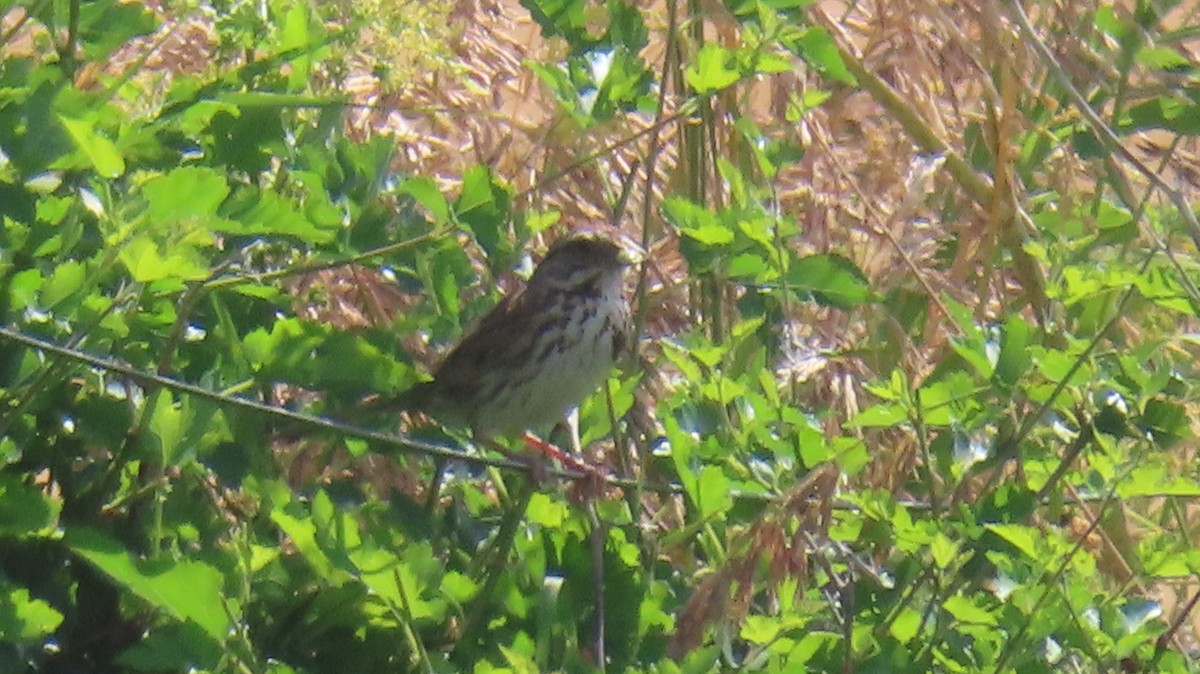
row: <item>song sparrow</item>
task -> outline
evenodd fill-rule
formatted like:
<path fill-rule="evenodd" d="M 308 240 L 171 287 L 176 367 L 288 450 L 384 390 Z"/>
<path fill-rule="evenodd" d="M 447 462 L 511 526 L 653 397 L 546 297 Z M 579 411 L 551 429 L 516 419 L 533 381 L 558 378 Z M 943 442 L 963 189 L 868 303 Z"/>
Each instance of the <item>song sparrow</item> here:
<path fill-rule="evenodd" d="M 487 438 L 526 431 L 547 432 L 605 380 L 624 344 L 629 310 L 623 295 L 623 272 L 627 264 L 620 248 L 610 240 L 593 236 L 571 236 L 556 243 L 535 270 L 523 291 L 502 299 L 442 361 L 429 381 L 418 385 L 402 395 L 404 409 L 424 411 L 443 424 L 470 428 L 477 438 Z"/>

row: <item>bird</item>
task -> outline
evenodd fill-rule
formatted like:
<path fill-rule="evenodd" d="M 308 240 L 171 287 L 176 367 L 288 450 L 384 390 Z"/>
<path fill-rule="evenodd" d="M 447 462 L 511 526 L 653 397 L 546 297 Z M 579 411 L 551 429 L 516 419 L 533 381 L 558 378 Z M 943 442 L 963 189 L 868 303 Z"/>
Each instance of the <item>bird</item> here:
<path fill-rule="evenodd" d="M 622 248 L 609 238 L 593 234 L 564 236 L 552 246 L 523 289 L 502 299 L 454 346 L 432 372 L 432 378 L 401 393 L 398 405 L 409 412 L 420 411 L 445 426 L 468 428 L 476 438 L 485 440 L 522 433 L 528 443 L 548 451 L 530 440 L 529 434 L 547 433 L 605 381 L 626 345 L 630 312 L 624 293 L 624 273 L 630 263 Z"/>

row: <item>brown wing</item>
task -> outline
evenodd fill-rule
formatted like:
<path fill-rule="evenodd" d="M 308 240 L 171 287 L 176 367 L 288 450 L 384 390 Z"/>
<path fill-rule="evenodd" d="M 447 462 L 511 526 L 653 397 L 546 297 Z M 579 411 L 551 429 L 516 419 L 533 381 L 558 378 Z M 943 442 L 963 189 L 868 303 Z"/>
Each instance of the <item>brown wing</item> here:
<path fill-rule="evenodd" d="M 481 391 L 481 372 L 507 367 L 528 355 L 533 320 L 529 310 L 526 293 L 522 292 L 504 298 L 484 316 L 435 369 L 432 395 L 451 401 L 460 401 L 467 406 L 473 406 L 477 398 L 488 395 L 487 391 Z"/>

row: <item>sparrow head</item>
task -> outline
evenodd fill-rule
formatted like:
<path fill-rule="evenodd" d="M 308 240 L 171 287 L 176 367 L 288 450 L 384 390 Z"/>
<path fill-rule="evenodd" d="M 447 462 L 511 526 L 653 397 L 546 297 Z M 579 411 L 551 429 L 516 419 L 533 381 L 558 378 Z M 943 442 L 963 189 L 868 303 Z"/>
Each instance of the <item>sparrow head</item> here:
<path fill-rule="evenodd" d="M 572 235 L 556 242 L 536 269 L 529 282 L 530 288 L 538 288 L 569 291 L 595 285 L 599 282 L 606 284 L 619 280 L 624 270 L 629 264 L 629 259 L 620 246 L 609 239 L 593 235 Z"/>

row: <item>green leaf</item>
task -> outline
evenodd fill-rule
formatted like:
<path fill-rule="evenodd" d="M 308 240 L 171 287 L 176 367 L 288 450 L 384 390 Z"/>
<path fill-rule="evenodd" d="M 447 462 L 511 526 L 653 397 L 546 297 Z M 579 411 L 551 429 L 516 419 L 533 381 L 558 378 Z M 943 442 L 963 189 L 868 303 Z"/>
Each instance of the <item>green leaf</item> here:
<path fill-rule="evenodd" d="M 766 52 L 768 53 L 756 53 L 753 62 L 753 69 L 755 73 L 762 74 L 775 74 L 788 72 L 792 72 L 796 66 L 788 59 L 778 54 Z"/>
<path fill-rule="evenodd" d="M 342 437 L 342 443 L 350 454 L 351 456 L 358 457 L 365 455 L 369 451 L 370 447 L 369 442 L 360 438 Z"/>
<path fill-rule="evenodd" d="M 956 354 L 969 364 L 980 377 L 991 378 L 994 372 L 994 365 L 989 358 L 988 345 L 985 341 L 982 334 L 977 331 L 973 331 L 968 333 L 956 335 L 951 338 L 950 343 Z"/>
<path fill-rule="evenodd" d="M 718 345 L 703 342 L 692 344 L 688 350 L 690 355 L 702 364 L 710 368 L 714 368 L 718 365 L 729 350 L 729 347 L 725 345 Z"/>
<path fill-rule="evenodd" d="M 733 230 L 721 223 L 712 211 L 683 197 L 673 196 L 664 200 L 663 207 L 664 216 L 684 235 L 706 246 L 721 246 L 731 244 L 735 238 Z"/>
<path fill-rule="evenodd" d="M 1032 359 L 1028 347 L 1033 328 L 1019 316 L 1014 315 L 1009 317 L 1004 327 L 1000 344 L 1000 350 L 993 374 L 993 379 L 999 384 L 1006 389 L 1012 388 L 1031 365 Z"/>
<path fill-rule="evenodd" d="M 1168 474 L 1167 468 L 1160 464 L 1139 465 L 1124 481 L 1118 485 L 1117 492 L 1120 497 L 1127 499 L 1146 497 L 1165 497 L 1194 498 L 1200 496 L 1200 484 L 1188 478 Z"/>
<path fill-rule="evenodd" d="M 1151 434 L 1155 441 L 1165 448 L 1170 446 L 1181 439 L 1190 435 L 1188 414 L 1182 405 L 1159 398 L 1147 401 L 1139 422 L 1140 426 Z"/>
<path fill-rule="evenodd" d="M 932 381 L 920 389 L 920 402 L 923 423 L 927 426 L 950 426 L 954 423 L 961 421 L 979 406 L 977 399 L 984 387 L 980 386 L 967 370 L 956 370 L 946 374 L 941 380 Z"/>
<path fill-rule="evenodd" d="M 525 225 L 529 231 L 536 234 L 546 230 L 559 222 L 562 216 L 561 212 L 552 210 L 543 212 L 529 212 L 525 214 Z"/>
<path fill-rule="evenodd" d="M 397 583 L 397 576 L 404 576 L 399 559 L 390 552 L 357 544 L 346 551 L 351 562 L 357 570 L 362 583 L 394 607 L 403 606 L 404 601 Z M 417 582 L 411 581 L 411 589 L 419 592 L 420 588 Z"/>
<path fill-rule="evenodd" d="M 843 84 L 852 86 L 857 84 L 856 80 L 847 68 L 836 43 L 826 30 L 820 27 L 809 27 L 803 34 L 797 44 L 800 53 L 808 63 L 815 66 L 824 74 Z"/>
<path fill-rule="evenodd" d="M 286 535 L 319 577 L 331 585 L 340 585 L 345 579 L 344 573 L 338 570 L 316 541 L 316 526 L 311 518 L 293 515 L 283 506 L 278 505 L 271 510 L 270 518 Z"/>
<path fill-rule="evenodd" d="M 909 422 L 907 410 L 900 404 L 877 404 L 866 409 L 845 422 L 844 427 L 852 428 L 891 427 Z"/>
<path fill-rule="evenodd" d="M 719 467 L 710 465 L 702 467 L 697 483 L 697 502 L 700 508 L 702 518 L 708 519 L 728 511 L 733 505 L 730 482 Z"/>
<path fill-rule="evenodd" d="M 636 4 L 622 1 L 602 3 L 579 0 L 522 0 L 522 4 L 541 28 L 544 37 L 554 36 L 563 38 L 572 56 L 588 55 L 594 58 L 598 51 L 620 46 L 634 53 L 639 51 L 647 44 L 648 32 L 641 10 Z"/>
<path fill-rule="evenodd" d="M 845 475 L 851 478 L 868 465 L 872 458 L 865 443 L 854 437 L 835 437 L 831 443 L 837 464 Z"/>
<path fill-rule="evenodd" d="M 139 3 L 127 3 L 110 0 L 100 0 L 79 4 L 79 32 L 77 40 L 87 58 L 97 61 L 102 61 L 114 51 L 129 42 L 135 36 L 151 34 L 159 24 L 152 10 Z"/>
<path fill-rule="evenodd" d="M 408 194 L 429 211 L 437 224 L 444 224 L 449 220 L 450 212 L 448 203 L 433 179 L 428 177 L 416 177 L 405 180 L 399 187 L 399 192 Z"/>
<path fill-rule="evenodd" d="M 149 425 L 150 439 L 155 446 L 156 459 L 162 461 L 164 465 L 172 465 L 176 463 L 185 432 L 185 426 L 187 422 L 184 412 L 174 404 L 172 395 L 165 389 L 158 392 L 153 398 L 157 403 L 151 413 Z"/>
<path fill-rule="evenodd" d="M 188 166 L 177 168 L 163 175 L 148 180 L 141 188 L 148 204 L 147 214 L 153 227 L 166 228 L 179 223 L 189 223 L 198 220 L 203 221 L 215 217 L 218 208 L 228 195 L 230 191 L 224 174 L 212 168 Z"/>
<path fill-rule="evenodd" d="M 805 257 L 791 262 L 787 274 L 788 284 L 793 289 L 810 293 L 819 304 L 848 309 L 875 301 L 875 295 L 871 292 L 865 276 L 851 261 L 844 257 L 834 254 L 819 254 Z"/>
<path fill-rule="evenodd" d="M 761 282 L 769 279 L 772 275 L 773 270 L 770 264 L 760 255 L 753 253 L 743 253 L 731 259 L 727 267 L 727 273 L 731 279 L 746 278 L 756 282 Z"/>
<path fill-rule="evenodd" d="M 738 380 L 721 377 L 714 377 L 701 384 L 700 390 L 704 397 L 723 405 L 731 404 L 736 400 L 743 399 L 747 392 L 747 386 Z"/>
<path fill-rule="evenodd" d="M 494 195 L 492 191 L 491 173 L 489 169 L 482 165 L 477 164 L 468 168 L 463 177 L 463 182 L 459 197 L 456 203 L 456 208 L 461 212 L 467 212 L 494 204 Z"/>
<path fill-rule="evenodd" d="M 111 179 L 121 176 L 125 171 L 125 162 L 115 144 L 96 130 L 91 122 L 79 119 L 75 119 L 60 115 L 59 119 L 66 129 L 77 147 L 88 159 L 93 167 L 100 176 Z"/>
<path fill-rule="evenodd" d="M 122 247 L 118 255 L 122 263 L 126 266 L 134 280 L 145 283 L 150 283 L 167 279 L 192 280 L 202 280 L 210 277 L 210 272 L 202 260 L 192 249 L 182 246 L 173 246 L 164 256 L 156 244 L 148 238 L 140 237 L 132 240 Z"/>
<path fill-rule="evenodd" d="M 607 59 L 595 58 L 588 63 L 594 77 L 603 77 L 594 83 L 599 85 L 598 92 L 592 102 L 590 114 L 592 118 L 599 121 L 610 119 L 618 112 L 636 110 L 640 101 L 649 93 L 653 76 L 636 52 L 632 52 L 624 47 L 617 47 L 609 54 Z M 581 100 L 586 111 L 589 98 L 585 96 Z M 607 70 L 596 66 L 600 63 L 607 63 Z"/>
<path fill-rule="evenodd" d="M 239 234 L 289 236 L 307 243 L 326 244 L 334 240 L 341 228 L 340 222 L 314 222 L 291 201 L 272 191 L 247 188 L 238 191 L 226 205 L 227 218 L 214 218 L 209 226 L 215 231 Z"/>
<path fill-rule="evenodd" d="M 22 309 L 39 304 L 39 292 L 43 282 L 42 272 L 36 267 L 17 272 L 13 275 L 10 282 L 9 295 L 15 308 Z"/>
<path fill-rule="evenodd" d="M 710 42 L 703 45 L 696 57 L 695 63 L 687 68 L 685 76 L 688 83 L 699 95 L 723 89 L 737 82 L 742 75 L 730 67 L 735 61 L 732 53 L 714 42 Z"/>
<path fill-rule="evenodd" d="M 1162 96 L 1159 96 L 1133 106 L 1128 110 L 1119 127 L 1123 133 L 1127 133 L 1151 129 L 1161 129 L 1189 136 L 1200 134 L 1200 106 L 1195 104 Z"/>
<path fill-rule="evenodd" d="M 31 598 L 29 591 L 25 588 L 0 585 L 0 640 L 10 643 L 26 643 L 33 645 L 56 630 L 63 620 L 63 615 L 44 600 Z"/>
<path fill-rule="evenodd" d="M 935 565 L 940 569 L 944 569 L 948 568 L 958 554 L 960 547 L 958 543 L 952 540 L 939 531 L 934 537 L 930 544 L 930 553 Z"/>
<path fill-rule="evenodd" d="M 51 276 L 42 287 L 42 303 L 44 308 L 51 309 L 59 303 L 80 291 L 86 278 L 86 271 L 84 265 L 75 260 L 68 260 L 56 266 Z"/>
<path fill-rule="evenodd" d="M 698 500 L 697 482 L 698 478 L 693 461 L 697 442 L 694 436 L 684 431 L 675 417 L 667 417 L 663 422 L 664 430 L 670 446 L 670 457 L 680 481 L 690 499 L 694 502 Z"/>
<path fill-rule="evenodd" d="M 1065 378 L 1070 372 L 1071 376 L 1068 384 L 1079 385 L 1093 380 L 1094 376 L 1093 369 L 1086 361 L 1072 371 L 1078 361 L 1076 357 L 1058 350 L 1051 350 L 1036 346 L 1031 346 L 1030 351 L 1034 363 L 1039 371 L 1048 379 L 1053 382 L 1058 382 Z"/>
<path fill-rule="evenodd" d="M 265 91 L 231 91 L 222 93 L 213 101 L 202 102 L 210 104 L 230 104 L 230 107 L 218 107 L 219 110 L 236 111 L 240 108 L 259 108 L 273 110 L 284 108 L 297 108 L 301 107 L 318 108 L 327 107 L 336 109 L 350 102 L 345 96 L 317 96 L 309 94 L 288 93 Z M 210 114 L 215 110 L 199 107 Z"/>
<path fill-rule="evenodd" d="M 453 571 L 445 574 L 440 583 L 440 591 L 457 604 L 461 605 L 472 599 L 478 594 L 480 586 L 469 577 L 461 573 Z"/>
<path fill-rule="evenodd" d="M 412 617 L 419 620 L 442 620 L 447 612 L 447 603 L 445 597 L 437 589 L 440 585 L 445 567 L 439 559 L 435 557 L 428 541 L 410 542 L 403 548 L 400 559 L 387 571 L 391 579 L 386 581 L 378 574 L 371 582 L 377 583 L 382 587 L 394 588 L 396 605 L 406 607 Z M 401 586 L 404 594 L 402 599 L 399 594 Z M 395 584 L 398 578 L 400 585 Z"/>
<path fill-rule="evenodd" d="M 279 380 L 335 392 L 338 396 L 360 395 L 366 392 L 394 392 L 414 383 L 417 376 L 410 366 L 397 361 L 365 337 L 296 318 L 280 318 L 273 323 L 269 332 L 261 328 L 247 334 L 243 341 L 248 361 L 259 371 L 258 376 L 265 380 Z"/>
<path fill-rule="evenodd" d="M 433 296 L 437 300 L 439 308 L 447 315 L 455 320 L 459 318 L 462 308 L 459 292 L 462 285 L 460 274 L 462 270 L 458 264 L 435 264 L 443 261 L 452 256 L 456 258 L 460 257 L 458 250 L 452 253 L 448 251 L 443 253 L 441 252 L 435 257 L 432 272 Z"/>
<path fill-rule="evenodd" d="M 943 604 L 943 608 L 960 622 L 982 625 L 997 625 L 996 615 L 977 605 L 973 599 L 962 595 L 956 595 L 947 599 Z"/>
<path fill-rule="evenodd" d="M 834 451 L 825 435 L 820 429 L 815 427 L 813 422 L 805 418 L 802 425 L 797 425 L 796 430 L 797 449 L 803 465 L 810 468 L 835 457 Z"/>
<path fill-rule="evenodd" d="M 692 229 L 681 230 L 684 235 L 707 246 L 720 246 L 729 244 L 733 242 L 734 236 L 733 232 L 729 228 L 719 225 L 708 225 Z"/>
<path fill-rule="evenodd" d="M 890 633 L 901 643 L 907 643 L 913 639 L 917 634 L 922 618 L 921 613 L 910 608 L 905 607 L 892 623 Z"/>
<path fill-rule="evenodd" d="M 1026 526 L 1011 524 L 995 524 L 986 524 L 986 528 L 1014 546 L 1031 559 L 1039 559 L 1038 547 L 1036 543 L 1036 531 Z"/>
<path fill-rule="evenodd" d="M 1194 67 L 1191 61 L 1172 48 L 1164 46 L 1143 46 L 1137 52 L 1135 59 L 1137 63 L 1161 70 L 1171 70 L 1190 69 Z"/>
<path fill-rule="evenodd" d="M 777 618 L 769 618 L 765 616 L 752 615 L 747 617 L 741 627 L 740 636 L 750 642 L 757 644 L 767 644 L 776 639 L 782 627 L 782 621 Z"/>
<path fill-rule="evenodd" d="M 455 212 L 458 219 L 469 227 L 472 234 L 491 258 L 495 253 L 508 251 L 511 246 L 502 234 L 508 225 L 511 206 L 511 191 L 497 180 L 488 167 L 477 164 L 467 169 L 463 176 L 461 191 L 455 205 Z"/>
<path fill-rule="evenodd" d="M 18 474 L 0 474 L 0 535 L 9 536 L 22 536 L 51 528 L 56 526 L 62 505 L 61 501 L 52 498 L 41 490 L 25 483 Z"/>
<path fill-rule="evenodd" d="M 221 644 L 216 643 L 194 622 L 160 624 L 148 629 L 142 638 L 117 656 L 117 663 L 126 671 L 216 671 L 226 650 Z"/>
<path fill-rule="evenodd" d="M 307 2 L 289 3 L 280 26 L 280 47 L 285 51 L 298 51 L 298 55 L 290 59 L 290 68 L 288 74 L 288 88 L 293 91 L 300 90 L 307 86 L 312 64 L 312 57 L 307 48 L 311 47 L 313 37 L 310 33 L 310 16 L 311 8 Z"/>
<path fill-rule="evenodd" d="M 201 627 L 206 635 L 216 643 L 223 643 L 228 635 L 230 626 L 223 598 L 223 577 L 217 569 L 197 561 L 187 560 L 176 561 L 165 559 L 150 561 L 133 559 L 116 541 L 95 530 L 80 528 L 67 531 L 66 544 L 78 555 L 102 571 L 127 590 L 180 620 L 191 621 Z"/>
<path fill-rule="evenodd" d="M 526 510 L 526 516 L 529 523 L 553 529 L 559 528 L 565 522 L 569 512 L 565 504 L 553 499 L 542 493 L 534 493 L 531 498 Z"/>

